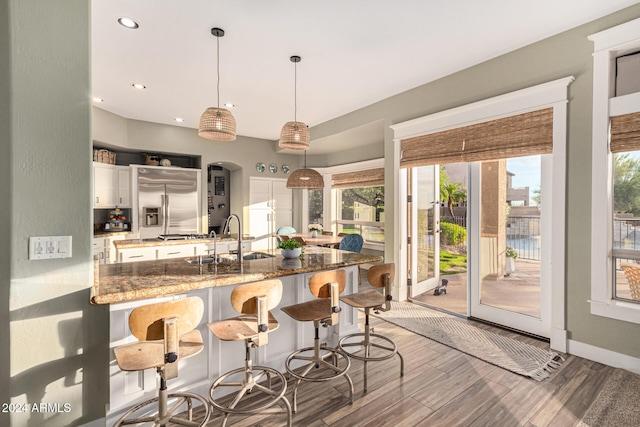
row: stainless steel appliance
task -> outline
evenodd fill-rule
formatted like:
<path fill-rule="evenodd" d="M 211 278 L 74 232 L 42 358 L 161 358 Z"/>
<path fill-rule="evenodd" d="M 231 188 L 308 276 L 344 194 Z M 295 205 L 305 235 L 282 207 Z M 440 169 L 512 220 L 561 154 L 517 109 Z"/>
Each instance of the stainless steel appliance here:
<path fill-rule="evenodd" d="M 147 238 L 173 234 L 196 234 L 200 232 L 199 224 L 200 220 L 200 170 L 195 169 L 154 167 L 145 166 L 136 168 L 138 196 L 138 214 L 140 237 Z"/>

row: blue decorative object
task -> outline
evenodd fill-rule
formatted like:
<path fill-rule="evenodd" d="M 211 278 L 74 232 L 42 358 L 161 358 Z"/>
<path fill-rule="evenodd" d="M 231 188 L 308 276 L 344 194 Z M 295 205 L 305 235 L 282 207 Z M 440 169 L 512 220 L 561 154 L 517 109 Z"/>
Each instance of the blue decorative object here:
<path fill-rule="evenodd" d="M 362 236 L 358 234 L 349 234 L 344 236 L 340 242 L 338 249 L 348 251 L 360 253 L 364 242 Z"/>
<path fill-rule="evenodd" d="M 296 232 L 295 228 L 294 228 L 290 226 L 282 226 L 284 227 L 280 227 L 276 232 L 276 234 L 295 234 Z"/>

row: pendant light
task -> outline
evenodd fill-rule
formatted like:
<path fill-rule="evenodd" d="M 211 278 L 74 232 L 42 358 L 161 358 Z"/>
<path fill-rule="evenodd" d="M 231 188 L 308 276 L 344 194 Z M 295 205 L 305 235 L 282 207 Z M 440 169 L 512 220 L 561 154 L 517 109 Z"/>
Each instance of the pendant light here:
<path fill-rule="evenodd" d="M 304 153 L 304 168 L 293 171 L 287 180 L 286 187 L 292 189 L 320 189 L 324 188 L 324 181 L 322 175 L 315 170 L 306 167 L 306 150 Z"/>
<path fill-rule="evenodd" d="M 217 107 L 210 107 L 205 110 L 200 119 L 198 135 L 204 138 L 219 141 L 232 141 L 236 139 L 236 123 L 235 119 L 229 110 L 220 107 L 220 98 L 219 91 L 220 81 L 219 58 L 219 39 L 224 36 L 224 31 L 219 28 L 211 28 L 211 34 L 216 37 L 217 51 L 217 63 L 216 67 L 217 83 L 216 87 L 217 101 Z"/>
<path fill-rule="evenodd" d="M 305 123 L 297 121 L 297 63 L 301 62 L 301 57 L 295 55 L 290 57 L 290 61 L 294 63 L 294 122 L 288 121 L 282 128 L 279 143 L 279 147 L 297 150 L 307 150 L 310 145 L 310 134 L 307 126 Z"/>

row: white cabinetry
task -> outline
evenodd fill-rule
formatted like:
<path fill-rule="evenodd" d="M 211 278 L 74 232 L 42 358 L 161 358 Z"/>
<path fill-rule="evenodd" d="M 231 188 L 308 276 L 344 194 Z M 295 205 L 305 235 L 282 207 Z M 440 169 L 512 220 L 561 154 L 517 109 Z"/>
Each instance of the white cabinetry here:
<path fill-rule="evenodd" d="M 108 239 L 102 238 L 93 238 L 93 255 L 98 258 L 99 264 L 105 264 L 109 263 L 109 248 L 108 243 L 109 245 Z"/>
<path fill-rule="evenodd" d="M 118 249 L 117 254 L 117 258 L 120 263 L 126 262 L 130 262 L 152 260 L 157 260 L 157 247 L 139 247 L 141 248 L 136 248 Z"/>
<path fill-rule="evenodd" d="M 129 166 L 118 166 L 96 162 L 93 163 L 94 193 L 93 204 L 94 208 L 114 208 L 116 207 L 127 208 L 131 206 L 131 174 Z"/>
<path fill-rule="evenodd" d="M 280 226 L 292 226 L 292 190 L 286 187 L 286 180 L 280 179 L 250 178 L 250 191 L 249 234 L 255 238 L 252 244 L 252 250 L 258 250 L 273 249 L 275 244 L 274 240 L 272 236 Z"/>
<path fill-rule="evenodd" d="M 178 245 L 174 246 L 162 246 L 157 248 L 157 259 L 165 259 L 186 257 L 190 257 L 195 256 L 196 252 L 196 246 L 203 246 L 201 245 Z"/>
<path fill-rule="evenodd" d="M 131 206 L 131 171 L 129 167 L 125 166 L 115 166 L 115 174 L 117 185 L 116 202 L 117 206 L 123 208 L 127 208 Z"/>
<path fill-rule="evenodd" d="M 93 162 L 94 190 L 94 195 L 93 202 L 94 208 L 108 208 L 115 207 L 115 198 L 114 175 L 114 166 L 107 164 Z"/>

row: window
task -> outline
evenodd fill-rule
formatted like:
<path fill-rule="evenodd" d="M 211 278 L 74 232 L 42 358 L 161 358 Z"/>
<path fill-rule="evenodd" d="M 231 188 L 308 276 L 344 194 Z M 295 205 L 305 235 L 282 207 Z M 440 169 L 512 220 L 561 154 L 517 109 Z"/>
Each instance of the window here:
<path fill-rule="evenodd" d="M 323 189 L 316 189 L 314 190 L 308 190 L 308 224 L 323 224 Z"/>
<path fill-rule="evenodd" d="M 361 235 L 366 243 L 384 243 L 384 167 L 371 169 L 365 169 L 343 173 L 333 174 L 331 180 L 335 198 L 336 221 L 338 233 L 356 233 Z"/>
<path fill-rule="evenodd" d="M 636 205 L 640 205 L 640 189 L 636 189 L 636 181 L 640 179 L 640 93 L 637 86 L 637 81 L 638 53 L 640 46 L 640 18 L 593 35 L 588 38 L 594 42 L 593 137 L 592 159 L 591 290 L 591 310 L 593 314 L 640 324 L 640 301 L 633 296 L 631 290 L 634 281 L 633 268 L 640 265 L 640 246 L 636 246 L 640 236 L 640 210 Z"/>
<path fill-rule="evenodd" d="M 354 233 L 361 234 L 365 242 L 374 243 L 384 243 L 384 186 L 374 186 L 372 187 L 364 187 L 336 189 L 336 207 L 337 229 L 338 233 Z"/>

